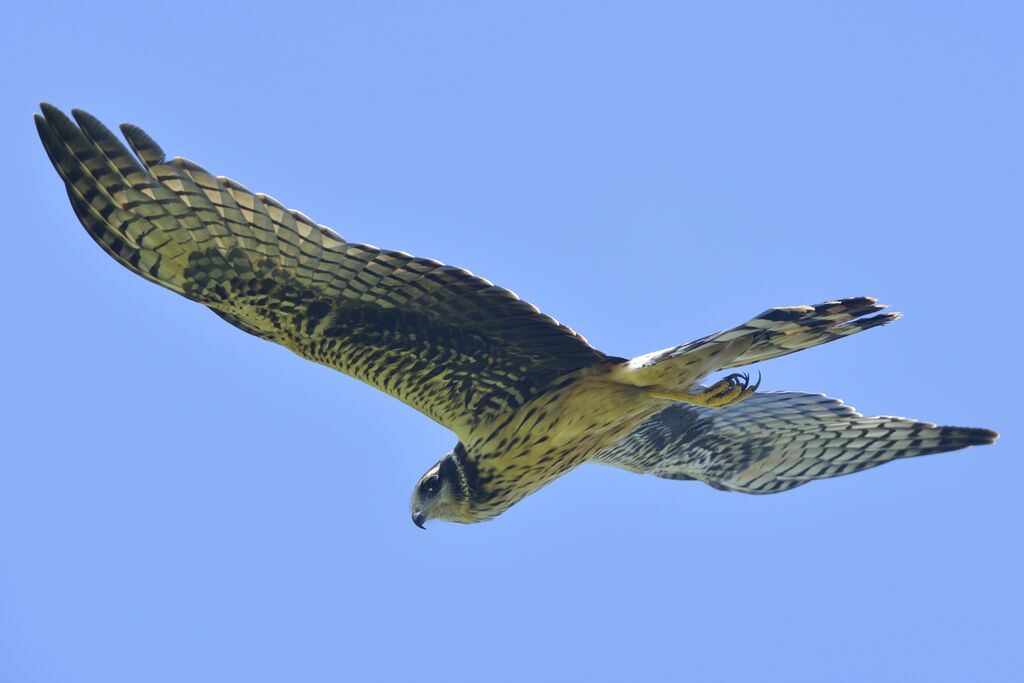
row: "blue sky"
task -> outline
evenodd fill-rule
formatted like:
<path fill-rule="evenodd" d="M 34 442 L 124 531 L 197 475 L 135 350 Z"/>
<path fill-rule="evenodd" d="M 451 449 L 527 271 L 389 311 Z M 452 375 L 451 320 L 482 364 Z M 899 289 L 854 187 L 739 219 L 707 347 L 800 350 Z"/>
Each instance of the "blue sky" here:
<path fill-rule="evenodd" d="M 0 42 L 6 75 L 1 119 L 6 222 L 0 490 L 0 680 L 7 681 L 619 680 L 788 681 L 1006 680 L 1019 669 L 1022 599 L 1019 384 L 1024 91 L 1020 8 L 1014 3 L 454 3 L 117 5 L 102 2 L 8 8 Z M 760 366 L 764 388 L 827 392 L 864 411 L 1000 430 L 999 445 L 899 463 L 770 497 L 749 497 L 597 467 L 582 467 L 486 525 L 413 527 L 406 506 L 415 479 L 455 442 L 444 428 L 375 390 L 235 330 L 203 309 L 120 269 L 92 243 L 75 219 L 30 123 L 39 100 L 142 126 L 164 147 L 303 211 L 347 237 L 454 263 L 508 287 L 612 354 L 637 355 L 732 326 L 767 308 L 870 293 L 907 316 L 892 326 Z"/>

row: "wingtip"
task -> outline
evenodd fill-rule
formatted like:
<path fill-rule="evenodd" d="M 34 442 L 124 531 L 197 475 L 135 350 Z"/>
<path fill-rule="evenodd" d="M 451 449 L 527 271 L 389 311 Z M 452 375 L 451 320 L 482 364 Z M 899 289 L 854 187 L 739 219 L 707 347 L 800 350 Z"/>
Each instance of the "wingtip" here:
<path fill-rule="evenodd" d="M 842 329 L 848 332 L 863 331 L 888 324 L 902 317 L 902 313 L 896 312 L 887 312 L 854 319 L 840 324 L 836 329 Z"/>
<path fill-rule="evenodd" d="M 124 123 L 118 127 L 137 156 L 149 167 L 166 162 L 166 152 L 142 129 L 134 124 Z"/>
<path fill-rule="evenodd" d="M 73 118 L 83 132 L 95 141 L 106 139 L 116 140 L 114 134 L 97 118 L 84 110 L 73 108 L 71 112 Z"/>
<path fill-rule="evenodd" d="M 999 433 L 993 430 L 979 428 L 977 431 L 979 439 L 978 444 L 981 445 L 987 445 L 996 443 L 1000 437 Z"/>
<path fill-rule="evenodd" d="M 77 121 L 80 125 L 84 122 L 100 125 L 102 125 L 97 118 L 82 109 L 76 108 L 72 108 L 70 112 L 75 121 Z"/>
<path fill-rule="evenodd" d="M 59 136 L 69 139 L 74 139 L 81 134 L 77 126 L 65 113 L 55 106 L 44 103 L 40 106 L 43 117 L 49 125 Z"/>
<path fill-rule="evenodd" d="M 52 122 L 46 118 L 44 114 L 35 114 L 33 117 L 37 133 L 49 159 L 56 169 L 60 172 L 60 149 L 62 145 L 58 131 Z"/>
<path fill-rule="evenodd" d="M 963 448 L 971 446 L 988 445 L 996 443 L 999 438 L 999 433 L 993 430 L 983 428 L 963 427 L 940 427 L 940 429 L 947 430 L 947 434 L 959 444 L 956 448 Z"/>
<path fill-rule="evenodd" d="M 38 134 L 45 146 L 48 140 L 53 134 L 51 127 L 43 115 L 39 114 L 33 114 L 33 120 Z"/>
<path fill-rule="evenodd" d="M 70 120 L 64 112 L 54 105 L 44 102 L 40 103 L 40 109 L 45 119 L 51 122 L 55 120 L 67 121 L 70 122 Z"/>

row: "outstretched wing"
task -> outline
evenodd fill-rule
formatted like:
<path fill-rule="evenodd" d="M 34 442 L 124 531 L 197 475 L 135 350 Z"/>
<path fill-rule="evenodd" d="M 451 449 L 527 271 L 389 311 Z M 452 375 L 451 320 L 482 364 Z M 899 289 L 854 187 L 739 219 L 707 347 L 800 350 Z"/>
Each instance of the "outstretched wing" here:
<path fill-rule="evenodd" d="M 519 406 L 560 375 L 606 359 L 582 337 L 504 289 L 459 268 L 398 252 L 345 241 L 339 235 L 261 194 L 254 194 L 228 178 L 214 177 L 192 162 L 178 158 L 168 162 L 159 146 L 136 126 L 121 127 L 136 156 L 132 155 L 111 132 L 86 112 L 72 111 L 78 126 L 55 108 L 44 104 L 36 122 L 43 144 L 66 185 L 73 208 L 90 235 L 115 260 L 141 276 L 211 308 L 219 316 L 247 332 L 285 346 L 304 357 L 342 371 L 396 397 L 458 433 L 478 420 Z"/>
<path fill-rule="evenodd" d="M 796 306 L 769 309 L 742 325 L 683 344 L 632 359 L 624 369 L 626 381 L 643 386 L 655 385 L 682 390 L 712 372 L 739 367 L 775 358 L 840 339 L 899 319 L 900 313 L 878 313 L 886 308 L 871 297 L 853 297 L 826 302 L 812 306 Z"/>
<path fill-rule="evenodd" d="M 698 479 L 720 489 L 755 494 L 779 493 L 814 480 L 855 473 L 898 459 L 961 449 L 970 446 L 995 442 L 997 433 L 983 429 L 938 426 L 897 417 L 864 417 L 839 400 L 822 395 L 791 392 L 768 392 L 754 395 L 733 407 L 715 410 L 674 403 L 647 420 L 620 441 L 593 457 L 592 461 L 671 479 Z"/>

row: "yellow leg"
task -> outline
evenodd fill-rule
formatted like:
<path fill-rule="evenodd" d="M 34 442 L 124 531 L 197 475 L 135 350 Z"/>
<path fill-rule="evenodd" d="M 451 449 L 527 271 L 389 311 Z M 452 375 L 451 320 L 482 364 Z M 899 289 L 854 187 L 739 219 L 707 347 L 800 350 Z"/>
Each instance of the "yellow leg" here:
<path fill-rule="evenodd" d="M 745 373 L 735 373 L 727 376 L 714 384 L 695 393 L 672 393 L 657 391 L 651 392 L 654 396 L 668 400 L 703 407 L 716 409 L 734 405 L 745 399 L 756 392 L 760 384 L 761 378 L 759 373 L 757 382 L 751 385 L 749 375 Z"/>

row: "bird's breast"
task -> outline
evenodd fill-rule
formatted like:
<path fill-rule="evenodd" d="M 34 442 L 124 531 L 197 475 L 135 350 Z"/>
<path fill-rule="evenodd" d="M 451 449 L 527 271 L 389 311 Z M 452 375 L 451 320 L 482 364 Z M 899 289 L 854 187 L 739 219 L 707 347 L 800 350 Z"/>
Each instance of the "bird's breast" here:
<path fill-rule="evenodd" d="M 661 407 L 639 388 L 608 381 L 604 374 L 589 369 L 554 382 L 551 388 L 519 408 L 477 427 L 466 441 L 467 452 L 476 466 L 476 501 L 493 516 L 586 461 L 594 454 L 622 438 L 641 421 Z"/>

